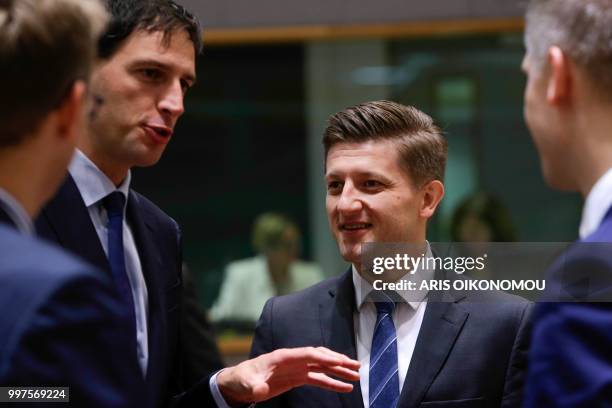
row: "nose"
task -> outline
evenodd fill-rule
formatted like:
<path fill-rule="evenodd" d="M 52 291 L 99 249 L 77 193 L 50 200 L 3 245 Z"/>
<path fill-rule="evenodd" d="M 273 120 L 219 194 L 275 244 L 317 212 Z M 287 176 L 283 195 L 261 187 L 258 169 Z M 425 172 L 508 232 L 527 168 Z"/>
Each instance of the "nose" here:
<path fill-rule="evenodd" d="M 180 117 L 184 112 L 184 96 L 180 81 L 175 81 L 167 88 L 159 100 L 158 107 L 162 114 L 168 117 L 174 121 Z"/>
<path fill-rule="evenodd" d="M 347 214 L 358 212 L 363 209 L 363 203 L 360 198 L 358 190 L 349 182 L 345 182 L 345 184 L 341 193 L 337 204 L 337 208 L 340 213 Z"/>

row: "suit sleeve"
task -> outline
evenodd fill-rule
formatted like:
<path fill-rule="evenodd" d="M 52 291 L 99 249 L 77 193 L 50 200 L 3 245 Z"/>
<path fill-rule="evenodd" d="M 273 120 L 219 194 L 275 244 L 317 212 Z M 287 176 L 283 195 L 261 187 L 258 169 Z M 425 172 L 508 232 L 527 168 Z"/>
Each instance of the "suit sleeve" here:
<path fill-rule="evenodd" d="M 167 405 L 175 408 L 198 407 L 216 407 L 209 383 L 211 377 L 222 365 L 221 360 L 212 331 L 205 327 L 198 324 L 203 323 L 208 323 L 204 315 L 200 315 L 201 311 L 194 293 L 186 293 L 182 257 L 182 236 L 179 226 L 173 220 L 174 233 L 176 237 L 176 272 L 182 283 L 181 300 L 180 304 L 181 310 L 179 326 L 177 357 L 174 362 L 173 378 L 170 390 L 171 394 Z"/>
<path fill-rule="evenodd" d="M 174 381 L 181 379 L 174 386 L 173 395 L 189 389 L 223 367 L 221 357 L 216 344 L 214 333 L 205 313 L 201 308 L 190 272 L 182 263 L 182 236 L 179 226 L 173 221 L 174 233 L 176 238 L 174 242 L 176 249 L 176 277 L 182 281 L 182 287 L 180 299 L 180 311 L 178 346 L 178 357 L 174 363 L 173 373 Z"/>
<path fill-rule="evenodd" d="M 569 248 L 561 262 L 551 269 L 547 283 L 553 294 L 560 293 L 549 302 L 541 302 L 535 307 L 534 326 L 524 407 L 559 406 L 601 406 L 612 399 L 612 354 L 609 349 L 612 342 L 612 290 L 610 278 L 612 274 L 612 262 L 610 256 L 610 243 L 580 243 Z M 604 301 L 584 302 L 591 299 Z"/>
<path fill-rule="evenodd" d="M 532 319 L 533 303 L 528 303 L 523 309 L 519 321 L 518 329 L 512 349 L 506 375 L 506 379 L 504 385 L 504 390 L 502 398 L 501 407 L 507 408 L 520 407 L 522 403 L 525 380 L 527 373 L 527 366 L 529 346 L 531 335 Z"/>
<path fill-rule="evenodd" d="M 188 269 L 184 265 L 183 270 L 183 290 L 181 325 L 181 357 L 183 361 L 183 376 L 186 386 L 196 383 L 199 379 L 223 368 L 222 360 L 216 343 L 213 329 L 199 301 L 193 280 Z"/>
<path fill-rule="evenodd" d="M 609 348 L 612 343 L 612 303 L 539 303 L 536 308 L 536 321 L 530 354 L 530 361 L 524 407 L 564 406 L 600 406 L 603 402 L 612 400 L 612 355 Z"/>
<path fill-rule="evenodd" d="M 97 278 L 90 277 L 73 280 L 56 289 L 33 315 L 11 360 L 12 372 L 6 384 L 28 386 L 70 386 L 70 401 L 73 406 L 101 407 L 124 407 L 147 406 L 145 401 L 144 380 L 133 351 L 129 346 L 133 343 L 128 319 L 110 287 Z"/>

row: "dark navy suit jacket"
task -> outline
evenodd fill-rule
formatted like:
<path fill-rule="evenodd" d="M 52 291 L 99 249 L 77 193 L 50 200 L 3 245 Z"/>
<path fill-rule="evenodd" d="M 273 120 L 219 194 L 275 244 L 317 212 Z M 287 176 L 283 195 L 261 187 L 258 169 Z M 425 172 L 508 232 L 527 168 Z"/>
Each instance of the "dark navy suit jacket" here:
<path fill-rule="evenodd" d="M 124 347 L 130 340 L 129 320 L 108 280 L 92 267 L 37 239 L 18 233 L 0 208 L 0 321 L 0 386 L 57 386 L 70 387 L 70 406 L 89 407 L 143 407 L 144 385 L 136 357 Z"/>
<path fill-rule="evenodd" d="M 612 407 L 612 302 L 612 286 L 612 207 L 598 229 L 584 240 L 569 248 L 562 258 L 553 265 L 547 276 L 547 283 L 556 286 L 572 283 L 571 276 L 578 276 L 582 282 L 599 282 L 598 287 L 586 287 L 587 291 L 571 292 L 576 289 L 575 285 L 566 292 L 574 298 L 572 302 L 551 301 L 538 303 L 535 309 L 532 347 L 529 357 L 528 385 L 525 397 L 525 407 Z M 601 302 L 576 302 L 583 294 L 588 300 L 594 293 Z M 596 243 L 609 243 L 604 245 Z"/>
<path fill-rule="evenodd" d="M 530 331 L 530 319 L 531 303 L 523 299 L 500 293 L 465 295 L 444 293 L 444 298 L 451 302 L 438 302 L 429 300 L 399 401 L 398 407 L 520 407 Z M 307 346 L 323 346 L 356 359 L 356 351 L 353 315 L 356 305 L 351 269 L 339 277 L 335 277 L 297 293 L 271 299 L 266 304 L 257 326 L 251 356 L 256 356 L 279 348 Z M 257 404 L 263 407 L 363 408 L 362 394 L 359 383 L 355 383 L 352 393 L 339 394 L 308 386 L 299 387 L 266 403 Z"/>
<path fill-rule="evenodd" d="M 140 194 L 130 190 L 127 208 L 127 219 L 132 229 L 139 254 L 148 292 L 149 308 L 148 322 L 149 356 L 146 379 L 147 395 L 151 406 L 184 405 L 197 400 L 201 406 L 214 406 L 208 383 L 210 372 L 202 373 L 202 381 L 189 383 L 183 376 L 182 363 L 186 357 L 181 345 L 182 282 L 181 275 L 182 260 L 180 231 L 176 222 Z M 110 276 L 110 266 L 82 198 L 72 177 L 68 176 L 56 195 L 42 211 L 36 225 L 39 234 L 87 260 Z M 204 338 L 199 342 L 201 347 L 207 347 L 211 340 Z M 188 388 L 192 391 L 183 395 Z"/>

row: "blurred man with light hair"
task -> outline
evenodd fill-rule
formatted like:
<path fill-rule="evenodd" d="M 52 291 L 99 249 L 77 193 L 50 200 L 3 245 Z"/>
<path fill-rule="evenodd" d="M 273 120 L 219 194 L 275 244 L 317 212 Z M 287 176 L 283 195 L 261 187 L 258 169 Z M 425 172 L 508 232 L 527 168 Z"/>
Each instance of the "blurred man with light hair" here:
<path fill-rule="evenodd" d="M 575 265 L 577 273 L 597 271 L 609 277 L 612 272 L 612 254 L 588 243 L 612 242 L 612 0 L 534 0 L 529 3 L 525 38 L 527 50 L 522 66 L 528 78 L 525 93 L 525 118 L 540 156 L 542 172 L 547 183 L 557 190 L 580 192 L 585 201 L 579 233 L 581 243 L 565 254 L 562 264 L 550 270 L 551 283 L 557 285 L 564 268 Z M 612 342 L 612 303 L 558 303 L 539 303 L 536 310 L 525 405 L 529 407 L 560 406 L 568 407 L 607 406 L 612 405 L 612 354 L 609 349 Z"/>
<path fill-rule="evenodd" d="M 0 162 L 0 308 L 3 312 L 0 318 L 0 386 L 23 387 L 69 387 L 69 391 L 52 393 L 46 402 L 69 399 L 73 406 L 102 407 L 129 407 L 138 405 L 145 385 L 139 376 L 136 357 L 123 347 L 129 336 L 128 319 L 110 282 L 90 266 L 34 238 L 32 220 L 55 191 L 65 176 L 68 163 L 73 154 L 80 121 L 81 108 L 100 32 L 106 20 L 106 14 L 100 4 L 93 0 L 2 0 L 0 4 Z M 104 351 L 114 349 L 114 358 L 108 359 Z"/>

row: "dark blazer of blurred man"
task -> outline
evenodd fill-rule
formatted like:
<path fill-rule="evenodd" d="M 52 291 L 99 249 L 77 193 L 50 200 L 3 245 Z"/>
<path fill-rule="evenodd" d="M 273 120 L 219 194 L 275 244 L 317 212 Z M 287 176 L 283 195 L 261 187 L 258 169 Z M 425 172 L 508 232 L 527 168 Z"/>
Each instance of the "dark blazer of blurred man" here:
<path fill-rule="evenodd" d="M 128 318 L 109 280 L 89 265 L 35 238 L 31 219 L 52 195 L 63 178 L 75 145 L 82 99 L 93 61 L 98 36 L 106 19 L 104 9 L 93 0 L 15 0 L 0 2 L 0 113 L 0 308 L 3 312 L 0 316 L 0 386 L 25 387 L 69 387 L 65 395 L 73 406 L 102 407 L 141 407 L 145 384 L 139 376 L 136 357 L 123 347 L 130 338 Z"/>
<path fill-rule="evenodd" d="M 572 282 L 565 277 L 572 276 L 600 283 L 591 293 L 582 292 L 576 296 L 571 292 L 574 302 L 545 302 L 538 304 L 535 310 L 532 347 L 529 358 L 529 371 L 525 407 L 557 406 L 570 407 L 612 406 L 612 329 L 612 298 L 609 287 L 612 278 L 612 157 L 612 0 L 541 0 L 530 2 L 527 10 L 526 41 L 527 52 L 523 62 L 523 69 L 528 77 L 525 92 L 525 118 L 540 157 L 542 172 L 547 183 L 555 189 L 580 192 L 585 201 L 579 233 L 580 239 L 549 272 L 548 279 L 554 289 Z M 597 302 L 575 302 L 576 298 L 584 300 L 601 300 Z"/>
<path fill-rule="evenodd" d="M 86 129 L 79 136 L 76 153 L 69 167 L 69 175 L 56 195 L 43 210 L 37 224 L 38 232 L 46 238 L 79 255 L 112 276 L 132 322 L 132 339 L 124 347 L 136 354 L 147 388 L 147 397 L 152 406 L 163 406 L 176 402 L 184 405 L 209 406 L 225 403 L 224 396 L 231 402 L 252 402 L 268 398 L 291 387 L 313 380 L 306 374 L 315 369 L 321 372 L 321 366 L 309 366 L 306 361 L 331 366 L 356 365 L 347 358 L 320 351 L 297 350 L 268 356 L 214 373 L 216 364 L 185 379 L 181 365 L 203 354 L 185 351 L 183 338 L 190 335 L 189 343 L 217 352 L 212 339 L 202 337 L 200 331 L 184 332 L 181 327 L 182 311 L 181 236 L 177 223 L 151 202 L 131 189 L 131 168 L 151 166 L 159 160 L 172 137 L 175 124 L 184 111 L 183 98 L 195 81 L 195 61 L 201 47 L 199 22 L 185 8 L 170 0 L 107 0 L 111 21 L 100 42 L 98 60 L 92 74 L 90 94 L 91 100 Z M 288 383 L 276 384 L 275 377 L 284 375 L 284 370 L 302 373 Z M 339 390 L 351 387 L 326 376 L 322 384 Z M 350 370 L 344 377 L 353 378 L 357 374 Z M 301 362 L 299 368 L 289 363 L 297 360 Z M 206 367 L 204 363 L 193 367 Z"/>
<path fill-rule="evenodd" d="M 348 108 L 332 116 L 323 139 L 326 155 L 325 179 L 327 187 L 326 205 L 330 227 L 344 259 L 353 265 L 344 273 L 298 293 L 271 299 L 266 305 L 257 326 L 251 354 L 257 355 L 279 348 L 301 346 L 324 346 L 361 361 L 360 381 L 350 394 L 339 395 L 307 387 L 297 388 L 263 405 L 278 407 L 357 407 L 382 408 L 431 406 L 458 407 L 519 407 L 521 402 L 528 341 L 531 304 L 524 299 L 501 293 L 460 294 L 449 291 L 438 293 L 424 293 L 418 298 L 406 291 L 396 291 L 399 302 L 371 302 L 373 275 L 361 268 L 361 247 L 366 242 L 394 242 L 428 246 L 425 241 L 427 220 L 433 215 L 444 193 L 443 178 L 447 154 L 447 143 L 430 117 L 414 108 L 387 101 L 376 101 Z M 422 269 L 416 272 L 425 279 L 434 277 L 436 272 Z M 393 283 L 402 276 L 386 276 Z"/>

